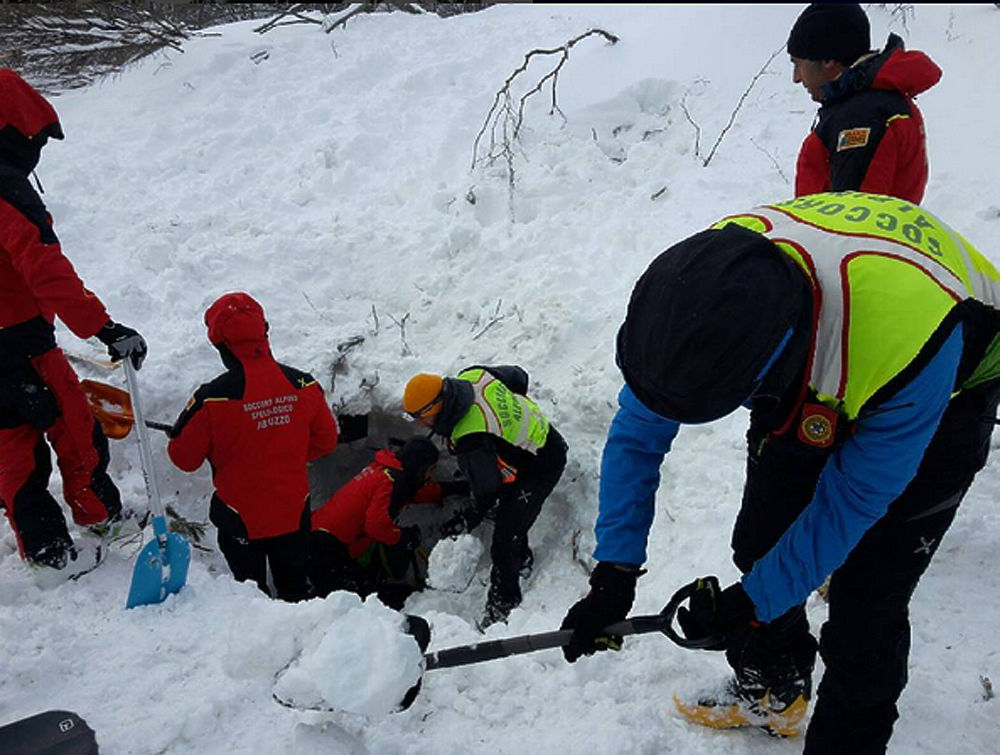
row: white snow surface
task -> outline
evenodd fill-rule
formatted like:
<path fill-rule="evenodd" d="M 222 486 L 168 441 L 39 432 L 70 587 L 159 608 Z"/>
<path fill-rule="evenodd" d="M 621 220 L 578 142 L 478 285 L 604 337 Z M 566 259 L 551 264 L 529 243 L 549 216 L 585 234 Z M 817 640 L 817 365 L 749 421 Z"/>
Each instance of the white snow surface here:
<path fill-rule="evenodd" d="M 585 593 L 601 450 L 620 384 L 612 344 L 634 281 L 657 253 L 722 216 L 790 196 L 795 157 L 817 109 L 792 77 L 783 43 L 801 5 L 718 6 L 502 5 L 451 19 L 398 13 L 360 16 L 328 35 L 317 26 L 289 26 L 258 36 L 250 23 L 225 26 L 104 83 L 54 99 L 68 137 L 45 148 L 39 172 L 64 250 L 116 319 L 142 330 L 151 349 L 140 375 L 147 417 L 172 422 L 196 386 L 222 370 L 201 324 L 205 307 L 224 291 L 247 290 L 267 309 L 275 355 L 318 376 L 336 409 L 396 418 L 404 384 L 417 371 L 453 372 L 471 363 L 518 363 L 531 373 L 531 392 L 570 443 L 568 468 L 531 533 L 536 568 L 509 623 L 490 626 L 485 639 L 556 629 L 569 606 Z M 371 687 L 369 714 L 413 677 L 412 641 L 395 642 L 383 609 L 340 594 L 295 605 L 276 602 L 231 578 L 209 532 L 208 551 L 194 550 L 187 587 L 160 605 L 125 610 L 133 552 L 118 548 L 96 572 L 53 589 L 35 587 L 5 524 L 0 532 L 0 724 L 55 707 L 76 711 L 93 726 L 105 753 L 793 753 L 802 742 L 692 727 L 675 713 L 669 695 L 712 683 L 727 672 L 720 655 L 679 649 L 662 636 L 629 638 L 624 649 L 567 665 L 557 649 L 427 674 L 411 709 L 392 715 L 296 712 L 271 700 L 276 675 L 299 658 L 298 692 L 337 699 Z M 982 677 L 1000 681 L 996 492 L 1000 469 L 995 458 L 976 481 L 913 601 L 910 675 L 890 753 L 996 752 L 1000 700 L 984 700 Z M 892 29 L 943 66 L 944 80 L 919 100 L 927 123 L 932 174 L 925 204 L 1000 263 L 1000 143 L 989 131 L 998 118 L 1000 11 L 984 6 L 917 6 L 904 17 L 870 5 L 875 45 Z M 656 613 L 677 587 L 702 574 L 736 579 L 727 544 L 741 494 L 746 413 L 683 430 L 667 460 L 634 613 Z M 558 47 L 595 26 L 619 36 L 617 45 L 593 35 L 575 44 L 558 77 L 556 113 L 547 87 L 526 101 L 522 137 L 513 154 L 516 182 L 511 202 L 503 163 L 470 167 L 475 139 L 498 89 L 531 49 Z M 485 598 L 486 562 L 463 594 L 429 590 L 409 598 L 404 609 L 429 619 L 434 650 L 484 639 L 474 628 Z M 166 501 L 191 520 L 207 519 L 209 471 L 186 476 L 171 468 L 158 432 L 154 452 Z M 142 508 L 145 496 L 135 441 L 115 442 L 111 471 L 128 502 Z M 516 82 L 515 101 L 554 66 L 552 56 L 536 56 Z M 760 75 L 707 167 L 702 164 L 753 78 L 776 50 L 782 50 Z M 61 328 L 60 343 L 71 353 L 102 353 Z M 364 338 L 342 361 L 330 386 L 339 343 Z M 827 608 L 814 599 L 808 609 L 815 630 Z"/>
<path fill-rule="evenodd" d="M 435 545 L 430 553 L 427 577 L 427 582 L 430 587 L 440 590 L 461 591 L 467 588 L 474 576 L 485 549 L 482 539 L 478 535 L 465 534 L 455 537 L 444 538 Z"/>

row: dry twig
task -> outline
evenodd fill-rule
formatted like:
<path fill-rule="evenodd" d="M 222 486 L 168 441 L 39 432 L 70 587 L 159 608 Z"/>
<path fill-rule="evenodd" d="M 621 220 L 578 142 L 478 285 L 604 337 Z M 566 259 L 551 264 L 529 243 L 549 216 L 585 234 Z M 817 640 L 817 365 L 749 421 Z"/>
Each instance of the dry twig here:
<path fill-rule="evenodd" d="M 502 298 L 497 300 L 498 301 L 493 314 L 485 326 L 474 336 L 472 340 L 476 340 L 479 338 L 494 325 L 502 321 L 506 318 L 506 314 L 501 314 Z"/>
<path fill-rule="evenodd" d="M 398 320 L 390 314 L 389 317 L 400 330 L 400 334 L 402 346 L 401 356 L 409 356 L 413 353 L 406 340 L 405 331 L 406 322 L 411 314 L 408 313 Z"/>

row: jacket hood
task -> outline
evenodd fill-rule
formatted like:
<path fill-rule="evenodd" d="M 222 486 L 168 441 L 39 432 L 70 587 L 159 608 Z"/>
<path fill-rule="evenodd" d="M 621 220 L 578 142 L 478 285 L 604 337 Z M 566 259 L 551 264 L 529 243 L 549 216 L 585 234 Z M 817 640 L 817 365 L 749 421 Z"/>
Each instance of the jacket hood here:
<path fill-rule="evenodd" d="M 901 44 L 889 56 L 878 70 L 871 85 L 871 89 L 897 91 L 906 96 L 911 97 L 918 95 L 936 85 L 941 79 L 942 71 L 925 53 L 918 51 L 906 51 Z"/>
<path fill-rule="evenodd" d="M 839 78 L 823 86 L 823 104 L 832 103 L 850 96 L 855 93 L 867 89 L 898 92 L 909 97 L 915 96 L 933 87 L 941 79 L 942 71 L 925 53 L 918 51 L 907 51 L 902 39 L 894 34 L 890 34 L 885 47 L 881 52 L 866 57 L 848 69 Z"/>
<path fill-rule="evenodd" d="M 6 68 L 0 68 L 0 162 L 26 174 L 31 172 L 37 164 L 41 149 L 49 138 L 63 139 L 64 135 L 55 110 L 43 96 L 15 72 Z"/>
<path fill-rule="evenodd" d="M 439 453 L 433 442 L 427 438 L 419 437 L 408 440 L 398 452 L 385 447 L 376 451 L 375 460 L 381 466 L 401 471 L 416 481 L 421 481 L 431 467 L 438 461 Z"/>
<path fill-rule="evenodd" d="M 616 358 L 626 383 L 645 406 L 659 415 L 686 424 L 706 422 L 725 416 L 752 397 L 791 339 L 808 295 L 804 275 L 772 242 L 753 232 L 731 224 L 720 229 L 706 230 L 676 244 L 652 261 L 633 289 L 625 320 L 618 333 Z"/>
<path fill-rule="evenodd" d="M 257 358 L 271 355 L 267 338 L 268 326 L 262 306 L 248 294 L 241 292 L 227 293 L 215 301 L 207 310 L 204 318 L 208 331 L 208 340 L 217 347 L 226 347 L 238 358 Z"/>
<path fill-rule="evenodd" d="M 443 381 L 442 396 L 442 411 L 438 414 L 432 429 L 433 433 L 444 436 L 449 436 L 457 424 L 473 404 L 475 396 L 474 389 L 469 381 L 446 377 Z"/>
<path fill-rule="evenodd" d="M 381 448 L 376 453 L 374 459 L 376 463 L 384 467 L 397 470 L 402 470 L 403 466 L 401 462 L 393 451 L 387 448 Z"/>

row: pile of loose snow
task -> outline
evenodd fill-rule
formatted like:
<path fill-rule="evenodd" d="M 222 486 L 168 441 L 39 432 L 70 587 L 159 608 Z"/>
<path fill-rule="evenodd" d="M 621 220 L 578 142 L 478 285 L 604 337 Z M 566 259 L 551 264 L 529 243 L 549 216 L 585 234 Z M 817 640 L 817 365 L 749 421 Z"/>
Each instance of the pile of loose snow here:
<path fill-rule="evenodd" d="M 301 708 L 335 709 L 370 716 L 379 716 L 397 710 L 407 690 L 419 681 L 422 670 L 422 656 L 415 639 L 401 631 L 405 618 L 373 598 L 363 603 L 356 595 L 341 592 L 332 594 L 328 599 L 337 602 L 343 613 L 316 642 L 317 638 L 279 675 L 273 692 L 278 699 Z"/>
<path fill-rule="evenodd" d="M 480 539 L 470 534 L 466 534 L 455 537 L 442 539 L 434 547 L 429 557 L 427 584 L 435 589 L 461 592 L 468 587 L 474 576 L 480 559 L 484 551 L 484 545 Z"/>

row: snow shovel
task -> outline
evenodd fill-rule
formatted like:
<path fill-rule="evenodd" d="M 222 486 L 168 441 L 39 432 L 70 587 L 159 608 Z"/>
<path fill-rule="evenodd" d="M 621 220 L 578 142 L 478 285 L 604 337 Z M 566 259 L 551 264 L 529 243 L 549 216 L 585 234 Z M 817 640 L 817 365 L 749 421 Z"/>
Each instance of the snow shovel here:
<path fill-rule="evenodd" d="M 129 358 L 124 360 L 126 380 L 133 410 L 139 446 L 141 464 L 151 513 L 155 539 L 143 547 L 134 566 L 126 607 L 131 608 L 138 606 L 160 603 L 170 594 L 178 592 L 185 584 L 190 558 L 190 543 L 178 533 L 168 531 L 165 511 L 160 498 L 146 425 L 143 418 L 139 397 L 136 372 Z"/>
<path fill-rule="evenodd" d="M 573 631 L 568 629 L 530 635 L 524 635 L 448 648 L 423 654 L 424 671 L 475 664 L 511 656 L 564 646 L 570 641 Z M 701 648 L 715 645 L 721 638 L 712 637 L 689 640 L 674 629 L 673 622 L 678 606 L 692 595 L 694 584 L 688 584 L 678 591 L 658 615 L 634 616 L 606 627 L 604 633 L 622 636 L 655 632 L 662 632 L 678 645 L 688 648 Z M 426 651 L 431 639 L 429 623 L 421 617 L 407 614 L 403 631 L 413 636 L 422 651 Z M 301 711 L 338 712 L 337 708 L 318 705 L 300 705 L 273 692 L 271 697 L 282 706 Z M 406 692 L 395 708 L 396 713 L 411 707 L 421 688 L 422 676 Z"/>
<path fill-rule="evenodd" d="M 113 439 L 121 439 L 127 436 L 135 423 L 135 417 L 129 393 L 121 388 L 91 379 L 84 379 L 79 382 L 86 396 L 92 412 L 107 437 Z M 145 419 L 145 426 L 168 433 L 172 427 L 168 424 Z"/>
<path fill-rule="evenodd" d="M 574 630 L 567 629 L 529 635 L 524 635 L 444 649 L 424 655 L 426 670 L 468 665 L 539 650 L 565 646 L 571 639 Z M 659 614 L 630 617 L 605 628 L 604 634 L 622 636 L 658 632 L 662 632 L 678 645 L 687 648 L 702 648 L 716 644 L 720 638 L 712 637 L 689 640 L 674 629 L 673 620 L 678 607 L 691 595 L 693 585 L 687 585 L 678 590 Z"/>
<path fill-rule="evenodd" d="M 528 635 L 524 635 L 438 650 L 424 655 L 425 670 L 464 666 L 501 658 L 564 646 L 569 643 L 574 630 L 567 629 Z M 697 649 L 716 645 L 721 638 L 713 636 L 691 640 L 676 631 L 673 624 L 677 608 L 693 594 L 694 584 L 688 584 L 678 590 L 659 614 L 630 617 L 605 628 L 605 634 L 621 636 L 659 632 L 664 634 L 681 647 Z M 420 687 L 419 681 L 408 690 L 398 710 L 404 710 L 412 704 Z M 418 617 L 409 617 L 411 625 L 416 621 L 427 623 Z"/>

